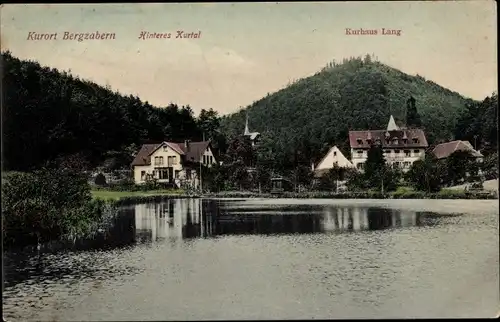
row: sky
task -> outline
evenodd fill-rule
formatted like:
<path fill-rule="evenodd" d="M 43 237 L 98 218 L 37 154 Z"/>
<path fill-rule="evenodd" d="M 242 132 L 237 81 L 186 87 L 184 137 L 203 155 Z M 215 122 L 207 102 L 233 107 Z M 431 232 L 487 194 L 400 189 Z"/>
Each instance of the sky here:
<path fill-rule="evenodd" d="M 17 58 L 35 60 L 42 65 L 67 71 L 81 78 L 107 85 L 125 95 L 135 95 L 155 106 L 166 106 L 170 103 L 191 106 L 196 113 L 203 109 L 212 108 L 222 114 L 235 112 L 268 94 L 283 88 L 292 81 L 312 75 L 333 60 L 340 61 L 345 57 L 375 54 L 379 61 L 413 75 L 418 74 L 467 97 L 480 100 L 497 90 L 497 63 L 496 2 L 478 0 L 458 2 L 417 1 L 377 2 L 257 3 L 127 4 L 98 4 L 78 5 L 66 4 L 24 5 L 4 4 L 1 8 L 1 50 L 9 50 Z M 113 33 L 115 39 L 100 40 L 90 39 L 82 41 L 63 39 L 64 33 Z M 142 31 L 172 34 L 170 39 L 138 39 Z M 378 29 L 378 35 L 346 35 L 346 29 Z M 36 33 L 58 34 L 55 40 L 28 40 L 29 32 Z M 178 30 L 199 33 L 199 38 L 175 38 Z M 401 30 L 400 36 L 381 34 L 381 28 Z"/>

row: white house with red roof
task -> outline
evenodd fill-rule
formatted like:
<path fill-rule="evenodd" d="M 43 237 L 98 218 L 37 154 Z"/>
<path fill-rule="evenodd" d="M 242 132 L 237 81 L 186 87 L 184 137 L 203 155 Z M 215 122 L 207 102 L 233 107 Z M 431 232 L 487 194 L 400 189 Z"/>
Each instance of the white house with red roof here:
<path fill-rule="evenodd" d="M 428 147 L 428 143 L 426 139 L 423 129 L 409 129 L 402 126 L 398 126 L 391 114 L 387 128 L 382 130 L 349 131 L 349 139 L 351 150 L 351 161 L 355 168 L 362 171 L 368 155 L 368 151 L 373 144 L 380 144 L 383 149 L 385 159 L 387 164 L 398 167 L 403 171 L 408 171 L 412 164 L 425 156 L 425 151 Z"/>
<path fill-rule="evenodd" d="M 135 183 L 140 184 L 146 183 L 148 179 L 152 178 L 156 179 L 159 183 L 169 183 L 179 187 L 184 183 L 188 184 L 193 187 L 199 187 L 200 183 L 200 164 L 209 167 L 217 163 L 210 141 L 195 142 L 185 141 L 184 143 L 166 142 L 167 141 L 155 144 L 144 144 L 135 157 L 131 165 L 133 169 Z"/>

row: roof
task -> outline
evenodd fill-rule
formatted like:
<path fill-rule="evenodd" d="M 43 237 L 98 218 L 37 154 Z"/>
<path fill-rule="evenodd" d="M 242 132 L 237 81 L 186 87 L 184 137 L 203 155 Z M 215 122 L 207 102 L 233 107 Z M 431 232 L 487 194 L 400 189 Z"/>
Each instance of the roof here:
<path fill-rule="evenodd" d="M 483 156 L 480 152 L 476 151 L 468 141 L 455 140 L 455 141 L 448 142 L 439 144 L 433 149 L 433 154 L 439 159 L 445 158 L 449 156 L 453 153 L 457 151 L 466 151 L 470 152 L 472 156 L 477 157 L 481 157 Z"/>
<path fill-rule="evenodd" d="M 349 131 L 349 141 L 351 148 L 360 148 L 367 149 L 371 147 L 371 143 L 375 143 L 378 141 L 381 143 L 383 148 L 425 148 L 429 146 L 423 130 L 419 129 L 401 129 L 392 131 L 382 130 Z"/>
<path fill-rule="evenodd" d="M 258 135 L 259 137 L 260 133 L 258 132 L 252 132 L 248 133 L 245 133 L 244 135 L 249 137 L 251 141 L 255 140 L 255 137 L 256 139 Z"/>
<path fill-rule="evenodd" d="M 210 144 L 210 141 L 203 141 L 199 142 L 188 142 L 189 149 L 187 148 L 185 143 L 165 142 L 154 144 L 144 144 L 139 151 L 135 157 L 131 165 L 134 166 L 151 165 L 151 154 L 164 145 L 167 145 L 182 156 L 184 156 L 187 161 L 195 162 L 199 162 L 203 153 L 207 148 Z"/>
<path fill-rule="evenodd" d="M 395 130 L 399 130 L 399 128 L 395 121 L 394 117 L 391 115 L 388 123 L 387 128 L 388 131 Z"/>

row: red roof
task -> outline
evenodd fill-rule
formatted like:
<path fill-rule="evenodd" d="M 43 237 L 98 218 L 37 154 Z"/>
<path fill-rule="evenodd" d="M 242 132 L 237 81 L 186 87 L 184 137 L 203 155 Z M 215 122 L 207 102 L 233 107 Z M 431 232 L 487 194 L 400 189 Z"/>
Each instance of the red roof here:
<path fill-rule="evenodd" d="M 351 148 L 367 149 L 372 145 L 370 144 L 380 142 L 383 148 L 426 148 L 428 145 L 424 132 L 420 129 L 402 129 L 393 131 L 381 130 L 350 131 L 349 132 L 349 140 Z"/>
<path fill-rule="evenodd" d="M 482 157 L 481 153 L 473 149 L 472 145 L 467 141 L 456 140 L 454 141 L 443 143 L 436 146 L 433 150 L 433 154 L 439 159 L 445 158 L 449 156 L 454 152 L 459 151 L 466 151 L 470 152 L 472 156 L 477 157 Z"/>
<path fill-rule="evenodd" d="M 185 157 L 185 160 L 193 162 L 199 162 L 204 152 L 210 144 L 210 141 L 204 141 L 200 142 L 188 142 L 189 149 L 185 143 L 164 142 L 156 144 L 144 144 L 139 151 L 135 157 L 131 165 L 136 166 L 151 165 L 151 154 L 159 148 L 165 144 L 181 155 Z"/>

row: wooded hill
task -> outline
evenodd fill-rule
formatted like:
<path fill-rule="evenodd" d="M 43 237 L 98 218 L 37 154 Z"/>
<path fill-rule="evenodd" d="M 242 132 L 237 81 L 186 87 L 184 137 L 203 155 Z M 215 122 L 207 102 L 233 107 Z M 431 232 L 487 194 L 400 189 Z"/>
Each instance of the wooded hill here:
<path fill-rule="evenodd" d="M 364 58 L 349 58 L 338 64 L 332 61 L 324 69 L 312 76 L 297 81 L 282 89 L 255 102 L 243 110 L 225 117 L 221 120 L 222 131 L 229 137 L 243 133 L 246 114 L 248 113 L 250 130 L 262 133 L 261 155 L 282 160 L 286 163 L 297 161 L 317 160 L 334 144 L 340 147 L 344 152 L 348 151 L 348 130 L 376 129 L 385 128 L 391 114 L 399 121 L 405 122 L 406 102 L 411 95 L 416 99 L 416 106 L 428 139 L 430 143 L 453 138 L 457 121 L 469 105 L 477 103 L 420 76 L 411 76 L 377 61 L 368 55 Z"/>
<path fill-rule="evenodd" d="M 164 140 L 181 141 L 185 139 L 198 140 L 202 138 L 203 120 L 195 119 L 189 106 L 182 107 L 172 104 L 164 108 L 157 108 L 133 96 L 125 96 L 111 89 L 48 67 L 43 67 L 37 62 L 21 60 L 14 57 L 7 51 L 2 54 L 3 65 L 2 139 L 3 147 L 2 165 L 4 170 L 17 170 L 24 171 L 39 167 L 55 160 L 67 158 L 86 163 L 90 167 L 99 165 L 109 158 L 114 158 L 117 163 L 115 167 L 129 167 L 132 156 L 143 143 L 152 142 L 160 142 Z M 204 111 L 205 119 L 213 119 L 217 114 L 213 111 Z"/>

